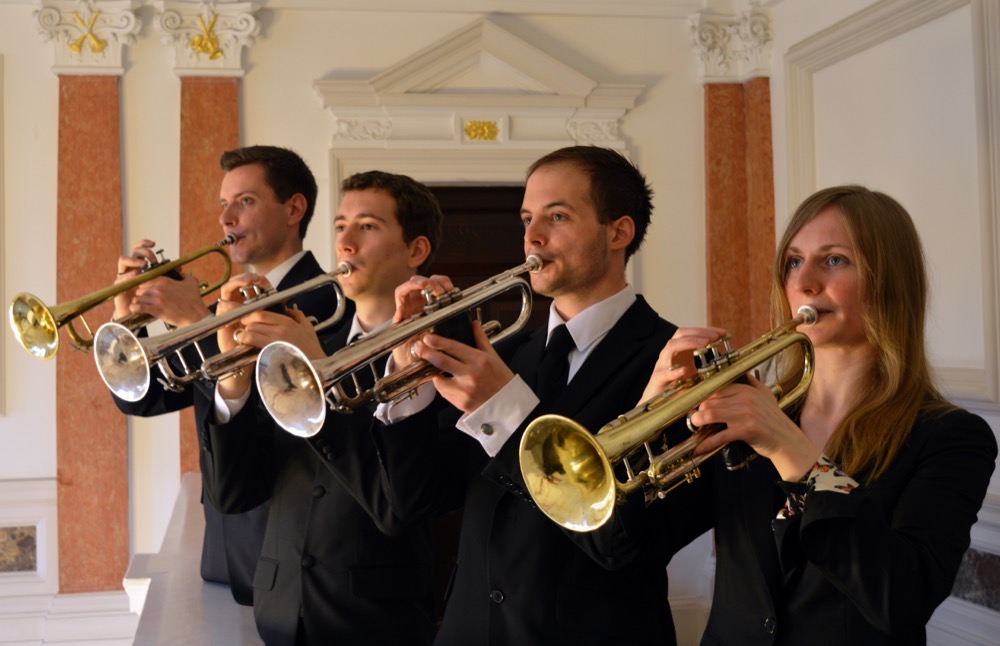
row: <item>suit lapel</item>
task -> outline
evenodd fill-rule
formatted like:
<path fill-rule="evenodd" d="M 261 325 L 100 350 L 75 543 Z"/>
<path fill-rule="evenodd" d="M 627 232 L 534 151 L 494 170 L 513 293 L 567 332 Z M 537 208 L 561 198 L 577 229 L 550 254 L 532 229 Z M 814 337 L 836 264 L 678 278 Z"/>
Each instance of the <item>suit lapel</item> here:
<path fill-rule="evenodd" d="M 280 291 L 299 284 L 324 273 L 313 255 L 311 251 L 307 251 L 303 257 L 299 259 L 275 288 Z"/>
<path fill-rule="evenodd" d="M 530 338 L 523 346 L 516 351 L 510 362 L 511 369 L 522 377 L 525 382 L 534 389 L 537 379 L 537 375 L 547 336 L 547 328 L 543 326 L 530 334 Z"/>
<path fill-rule="evenodd" d="M 635 358 L 637 354 L 643 350 L 650 335 L 652 334 L 657 317 L 641 297 L 630 307 L 593 351 L 570 381 L 568 386 L 554 403 L 556 410 L 570 412 L 577 411 L 594 398 L 598 396 L 603 386 Z M 626 409 L 636 402 L 623 403 Z"/>

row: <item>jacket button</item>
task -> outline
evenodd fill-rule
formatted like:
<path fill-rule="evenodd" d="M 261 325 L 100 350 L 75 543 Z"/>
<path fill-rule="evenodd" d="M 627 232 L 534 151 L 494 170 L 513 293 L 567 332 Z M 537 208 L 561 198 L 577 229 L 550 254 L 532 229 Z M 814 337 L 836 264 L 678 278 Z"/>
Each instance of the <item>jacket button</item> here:
<path fill-rule="evenodd" d="M 311 568 L 315 564 L 315 558 L 309 555 L 307 555 L 302 558 L 301 564 L 303 568 Z"/>
<path fill-rule="evenodd" d="M 498 589 L 495 589 L 490 592 L 490 598 L 494 603 L 501 604 L 504 600 L 504 595 L 502 591 Z"/>
<path fill-rule="evenodd" d="M 327 444 L 326 440 L 322 438 L 317 438 L 314 443 L 316 447 L 321 448 L 323 447 Z"/>
<path fill-rule="evenodd" d="M 774 635 L 776 628 L 776 619 L 773 617 L 767 617 L 763 622 L 763 627 L 765 631 L 769 635 Z"/>
<path fill-rule="evenodd" d="M 320 485 L 313 488 L 313 494 L 314 498 L 319 498 L 324 496 L 326 492 L 325 488 Z"/>

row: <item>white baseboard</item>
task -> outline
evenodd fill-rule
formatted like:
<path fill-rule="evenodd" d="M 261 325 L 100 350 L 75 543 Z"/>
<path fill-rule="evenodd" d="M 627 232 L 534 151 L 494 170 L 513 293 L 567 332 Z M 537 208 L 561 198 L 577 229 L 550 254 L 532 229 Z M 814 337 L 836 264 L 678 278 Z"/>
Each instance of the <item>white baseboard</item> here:
<path fill-rule="evenodd" d="M 126 646 L 132 643 L 139 620 L 138 615 L 130 611 L 128 595 L 123 591 L 59 595 L 36 595 L 6 598 L 0 606 L 0 644 L 11 645 L 72 644 L 82 646 L 93 644 Z"/>
<path fill-rule="evenodd" d="M 928 646 L 995 646 L 1000 632 L 1000 613 L 955 597 L 949 597 L 936 611 L 927 626 Z"/>
<path fill-rule="evenodd" d="M 672 596 L 669 600 L 674 623 L 678 646 L 698 646 L 706 626 L 711 607 L 711 599 L 695 597 L 676 598 Z"/>

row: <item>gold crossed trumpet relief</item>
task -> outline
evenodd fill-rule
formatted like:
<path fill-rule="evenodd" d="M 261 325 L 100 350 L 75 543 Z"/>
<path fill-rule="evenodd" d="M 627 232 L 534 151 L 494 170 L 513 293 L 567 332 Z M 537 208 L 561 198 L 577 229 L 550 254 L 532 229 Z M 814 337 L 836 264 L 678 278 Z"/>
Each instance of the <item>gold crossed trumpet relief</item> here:
<path fill-rule="evenodd" d="M 93 28 L 96 21 L 100 14 L 100 11 L 94 11 L 86 23 L 76 11 L 72 11 L 72 16 L 77 24 L 83 32 L 79 38 L 69 43 L 69 49 L 75 53 L 81 53 L 85 42 L 89 42 L 91 52 L 98 53 L 102 52 L 108 45 L 107 41 L 96 36 L 93 32 Z"/>

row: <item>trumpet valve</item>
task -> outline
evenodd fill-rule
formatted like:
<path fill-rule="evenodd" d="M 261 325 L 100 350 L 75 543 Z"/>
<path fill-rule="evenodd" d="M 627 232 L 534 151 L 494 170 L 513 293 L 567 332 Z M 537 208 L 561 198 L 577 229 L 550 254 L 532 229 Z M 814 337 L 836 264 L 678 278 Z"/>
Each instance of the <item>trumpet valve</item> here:
<path fill-rule="evenodd" d="M 690 462 L 682 464 L 683 468 L 687 468 L 691 470 L 676 475 L 672 471 L 668 475 L 673 476 L 676 480 L 673 485 L 668 488 L 662 489 L 658 488 L 656 491 L 656 497 L 663 500 L 671 491 L 684 484 L 690 484 L 701 477 L 700 467 Z"/>

